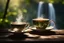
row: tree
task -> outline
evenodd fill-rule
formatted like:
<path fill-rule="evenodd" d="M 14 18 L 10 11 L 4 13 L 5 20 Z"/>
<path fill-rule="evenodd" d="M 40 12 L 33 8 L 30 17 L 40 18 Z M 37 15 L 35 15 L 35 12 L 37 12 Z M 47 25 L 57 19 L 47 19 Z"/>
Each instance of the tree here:
<path fill-rule="evenodd" d="M 10 0 L 7 0 L 7 1 L 4 13 L 2 22 L 4 22 L 7 14 L 7 10 L 9 5 Z"/>

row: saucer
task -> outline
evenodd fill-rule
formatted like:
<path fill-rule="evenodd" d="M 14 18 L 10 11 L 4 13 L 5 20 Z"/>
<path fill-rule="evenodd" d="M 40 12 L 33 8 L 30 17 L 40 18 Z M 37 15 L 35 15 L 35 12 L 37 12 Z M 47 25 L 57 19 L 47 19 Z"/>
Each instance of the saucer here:
<path fill-rule="evenodd" d="M 52 30 L 52 28 L 42 29 L 31 28 L 32 30 L 41 31 L 45 31 L 50 30 L 48 31 Z"/>

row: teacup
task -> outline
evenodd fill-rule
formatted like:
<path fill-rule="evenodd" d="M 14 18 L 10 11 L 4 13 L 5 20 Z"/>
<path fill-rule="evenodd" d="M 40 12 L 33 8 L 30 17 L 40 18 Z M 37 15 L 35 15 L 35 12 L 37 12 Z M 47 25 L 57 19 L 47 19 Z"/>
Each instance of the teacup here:
<path fill-rule="evenodd" d="M 43 29 L 41 30 L 45 29 L 46 29 L 46 28 L 49 24 L 49 19 L 43 18 L 35 18 L 37 19 L 33 19 L 33 24 L 36 28 L 37 29 L 41 29 L 39 30 Z"/>
<path fill-rule="evenodd" d="M 19 22 L 12 22 L 11 25 L 11 29 L 16 32 L 22 32 L 22 30 L 26 28 L 28 25 L 28 23 L 22 22 L 17 23 Z"/>

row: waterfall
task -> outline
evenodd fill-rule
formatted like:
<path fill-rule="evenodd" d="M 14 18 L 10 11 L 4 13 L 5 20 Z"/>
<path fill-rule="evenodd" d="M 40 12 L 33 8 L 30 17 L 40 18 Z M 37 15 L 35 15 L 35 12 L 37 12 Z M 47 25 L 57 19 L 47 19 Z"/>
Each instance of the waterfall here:
<path fill-rule="evenodd" d="M 44 2 L 39 2 L 38 9 L 38 13 L 37 18 L 40 18 L 41 16 L 41 11 L 43 8 L 42 9 L 43 3 Z"/>
<path fill-rule="evenodd" d="M 55 24 L 56 22 L 55 11 L 55 10 L 52 3 L 47 4 L 49 5 L 49 18 L 51 22 L 50 21 L 50 26 L 53 26 L 55 30 L 56 29 L 57 29 Z"/>

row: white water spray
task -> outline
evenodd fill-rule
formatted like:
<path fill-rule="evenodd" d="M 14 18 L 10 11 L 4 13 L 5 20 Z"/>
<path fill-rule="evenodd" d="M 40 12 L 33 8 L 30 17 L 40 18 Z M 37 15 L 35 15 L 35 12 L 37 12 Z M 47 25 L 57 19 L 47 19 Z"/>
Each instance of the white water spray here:
<path fill-rule="evenodd" d="M 55 10 L 52 3 L 47 4 L 49 5 L 49 18 L 51 22 L 50 21 L 50 26 L 53 26 L 55 30 L 56 29 L 57 29 L 55 24 L 56 22 L 55 14 Z"/>
<path fill-rule="evenodd" d="M 38 11 L 37 19 L 38 18 L 42 17 L 41 16 L 41 11 L 43 8 L 42 7 L 44 2 L 39 2 Z"/>

